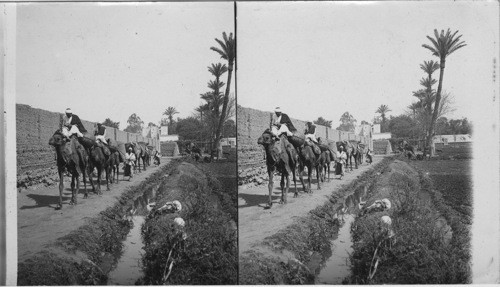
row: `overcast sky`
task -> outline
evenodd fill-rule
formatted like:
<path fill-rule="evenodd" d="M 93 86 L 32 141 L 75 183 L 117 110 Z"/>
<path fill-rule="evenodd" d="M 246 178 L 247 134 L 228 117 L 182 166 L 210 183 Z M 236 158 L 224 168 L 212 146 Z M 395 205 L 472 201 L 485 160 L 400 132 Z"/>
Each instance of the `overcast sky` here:
<path fill-rule="evenodd" d="M 120 128 L 125 129 L 128 117 L 134 112 L 146 123 L 151 122 L 158 123 L 164 110 L 169 106 L 174 106 L 180 113 L 175 117 L 187 117 L 203 102 L 198 95 L 208 91 L 207 83 L 212 77 L 206 68 L 212 63 L 228 63 L 215 52 L 210 50 L 210 46 L 218 46 L 214 38 L 222 39 L 222 32 L 234 33 L 234 6 L 232 2 L 211 3 L 143 3 L 139 4 L 109 3 L 105 4 L 89 3 L 44 3 L 18 4 L 17 9 L 17 102 L 52 111 L 63 112 L 68 106 L 83 119 L 102 122 L 106 117 L 120 122 Z M 227 72 L 221 81 L 226 82 Z M 234 81 L 230 90 L 234 91 Z"/>
<path fill-rule="evenodd" d="M 238 105 L 271 111 L 278 105 L 292 117 L 304 120 L 314 120 L 320 116 L 333 121 L 334 128 L 338 126 L 340 116 L 347 110 L 359 121 L 364 120 L 370 121 L 374 118 L 376 109 L 382 104 L 388 105 L 392 111 L 388 115 L 399 115 L 416 99 L 411 93 L 421 88 L 419 81 L 425 75 L 419 66 L 425 60 L 439 60 L 421 45 L 431 43 L 425 35 L 433 35 L 434 28 L 458 30 L 467 46 L 447 57 L 443 89 L 453 95 L 456 111 L 448 116 L 454 118 L 481 116 L 477 98 L 491 99 L 493 95 L 493 58 L 498 56 L 498 5 L 494 2 L 482 2 L 420 1 L 404 2 L 393 1 L 376 3 L 314 2 L 238 3 Z M 439 79 L 439 70 L 433 76 Z"/>

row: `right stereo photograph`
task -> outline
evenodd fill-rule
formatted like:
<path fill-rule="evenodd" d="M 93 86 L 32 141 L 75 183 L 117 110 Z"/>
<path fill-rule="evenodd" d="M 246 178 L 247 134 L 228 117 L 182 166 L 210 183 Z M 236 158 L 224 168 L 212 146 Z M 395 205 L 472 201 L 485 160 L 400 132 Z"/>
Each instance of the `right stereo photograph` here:
<path fill-rule="evenodd" d="M 410 2 L 237 2 L 237 104 L 239 284 L 462 284 L 499 282 L 499 185 L 498 80 L 499 2 Z"/>

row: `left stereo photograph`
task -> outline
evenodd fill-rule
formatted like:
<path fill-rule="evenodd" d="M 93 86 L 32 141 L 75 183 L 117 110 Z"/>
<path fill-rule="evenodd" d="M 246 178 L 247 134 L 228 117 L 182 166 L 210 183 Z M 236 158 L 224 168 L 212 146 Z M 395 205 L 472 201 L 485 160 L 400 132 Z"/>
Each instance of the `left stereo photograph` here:
<path fill-rule="evenodd" d="M 7 204 L 17 207 L 17 216 L 8 219 L 17 229 L 17 234 L 6 234 L 15 237 L 17 258 L 8 256 L 7 261 L 18 267 L 14 274 L 7 273 L 7 284 L 28 285 L 234 285 L 238 283 L 236 109 L 235 73 L 236 55 L 235 4 L 231 2 L 172 3 L 10 3 L 4 18 L 11 28 L 6 31 L 15 41 L 7 43 L 10 52 L 6 57 L 15 64 L 12 107 L 16 120 L 16 166 L 6 166 L 17 173 L 17 190 L 9 191 Z"/>

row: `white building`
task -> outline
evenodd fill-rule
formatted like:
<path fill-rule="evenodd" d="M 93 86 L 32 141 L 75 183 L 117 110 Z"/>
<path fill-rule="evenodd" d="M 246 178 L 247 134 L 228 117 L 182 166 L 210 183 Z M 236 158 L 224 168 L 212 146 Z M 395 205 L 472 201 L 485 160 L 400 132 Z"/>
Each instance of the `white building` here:
<path fill-rule="evenodd" d="M 160 136 L 164 135 L 168 135 L 168 126 L 164 126 L 166 125 L 160 127 Z"/>
<path fill-rule="evenodd" d="M 372 126 L 368 124 L 362 124 L 358 126 L 355 126 L 355 134 L 361 136 L 365 136 L 369 137 L 372 133 Z"/>
<path fill-rule="evenodd" d="M 221 141 L 222 146 L 230 146 L 231 148 L 235 148 L 236 146 L 236 137 L 230 137 L 228 138 L 222 138 Z"/>
<path fill-rule="evenodd" d="M 442 144 L 447 145 L 450 143 L 468 143 L 472 142 L 472 136 L 469 134 L 460 134 L 456 135 L 435 135 L 433 138 L 433 142 L 434 144 L 439 143 L 444 143 Z"/>
<path fill-rule="evenodd" d="M 390 132 L 388 133 L 376 133 L 372 134 L 372 139 L 374 140 L 391 139 L 392 134 Z"/>
<path fill-rule="evenodd" d="M 159 140 L 160 138 L 160 142 L 177 141 L 179 140 L 179 136 L 177 135 L 160 135 Z"/>
<path fill-rule="evenodd" d="M 160 130 L 159 131 L 159 127 L 155 126 L 150 126 L 152 127 L 147 127 L 142 130 L 142 136 L 144 137 L 157 138 Z"/>
<path fill-rule="evenodd" d="M 168 126 L 161 126 L 160 130 L 159 139 L 160 142 L 179 141 L 179 136 L 177 135 L 169 135 L 168 132 Z"/>

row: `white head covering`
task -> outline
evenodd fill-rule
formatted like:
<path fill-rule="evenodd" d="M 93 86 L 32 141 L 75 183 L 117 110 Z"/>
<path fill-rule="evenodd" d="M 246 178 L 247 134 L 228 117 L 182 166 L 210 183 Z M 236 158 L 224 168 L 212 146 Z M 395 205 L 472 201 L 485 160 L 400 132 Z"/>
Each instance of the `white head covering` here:
<path fill-rule="evenodd" d="M 385 209 L 389 209 L 391 208 L 391 204 L 390 200 L 389 200 L 386 198 L 385 198 L 381 200 L 384 205 L 385 205 Z"/>
<path fill-rule="evenodd" d="M 388 226 L 392 225 L 392 219 L 388 216 L 382 216 L 381 219 L 381 223 L 386 225 Z"/>
<path fill-rule="evenodd" d="M 179 201 L 175 200 L 173 202 L 174 207 L 175 205 L 176 211 L 181 211 L 182 207 L 181 203 Z"/>
<path fill-rule="evenodd" d="M 175 222 L 178 226 L 183 227 L 185 226 L 185 222 L 182 218 L 178 217 L 174 219 L 174 224 Z"/>
<path fill-rule="evenodd" d="M 276 107 L 275 110 L 275 112 L 282 112 L 280 108 L 281 107 Z"/>
<path fill-rule="evenodd" d="M 67 113 L 72 114 L 72 110 L 69 108 L 68 107 L 65 111 L 65 113 Z"/>

